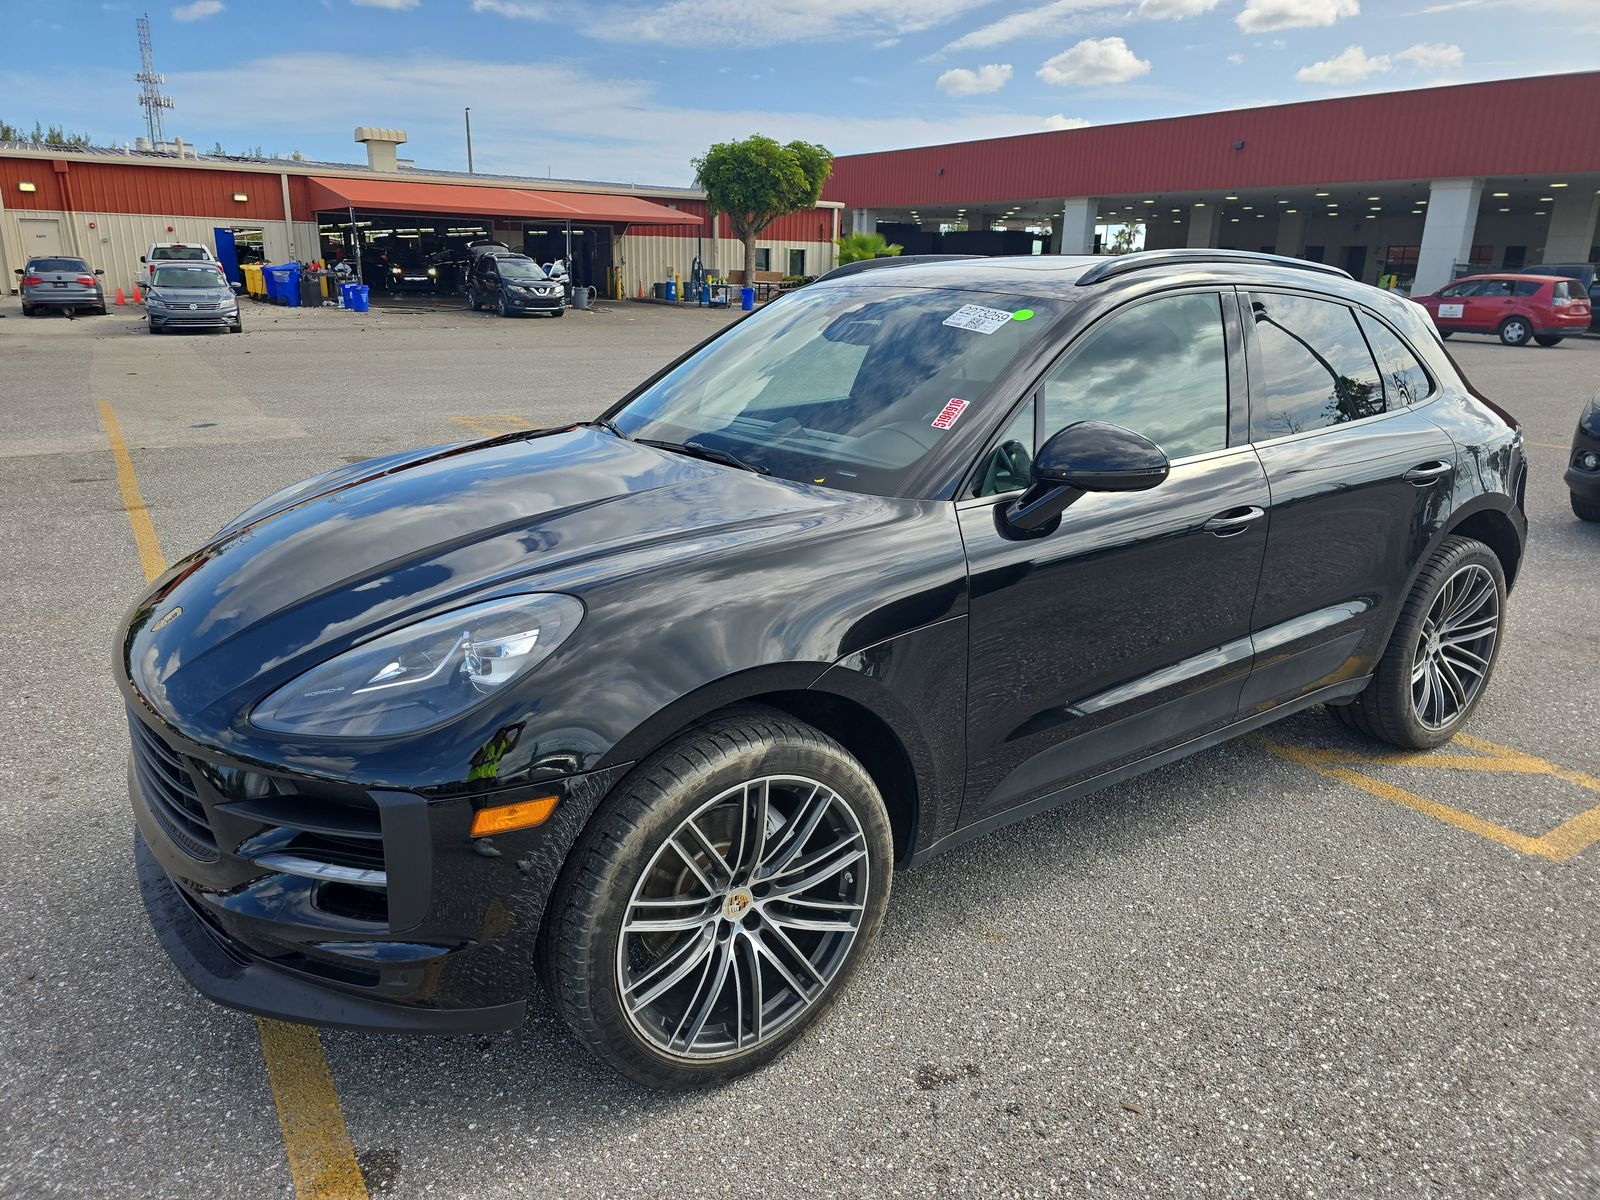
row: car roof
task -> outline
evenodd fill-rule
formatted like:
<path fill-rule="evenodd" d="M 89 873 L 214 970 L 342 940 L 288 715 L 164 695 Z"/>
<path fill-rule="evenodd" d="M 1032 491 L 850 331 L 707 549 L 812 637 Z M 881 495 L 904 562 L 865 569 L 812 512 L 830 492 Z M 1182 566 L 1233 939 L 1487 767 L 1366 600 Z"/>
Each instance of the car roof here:
<path fill-rule="evenodd" d="M 60 260 L 84 263 L 88 261 L 81 256 L 62 254 L 44 254 L 31 256 L 24 261 L 28 263 L 47 260 Z"/>
<path fill-rule="evenodd" d="M 1568 277 L 1546 273 L 1500 272 L 1485 272 L 1471 275 L 1456 277 L 1451 284 L 1474 280 L 1485 279 L 1519 281 L 1545 283 L 1558 279 Z"/>

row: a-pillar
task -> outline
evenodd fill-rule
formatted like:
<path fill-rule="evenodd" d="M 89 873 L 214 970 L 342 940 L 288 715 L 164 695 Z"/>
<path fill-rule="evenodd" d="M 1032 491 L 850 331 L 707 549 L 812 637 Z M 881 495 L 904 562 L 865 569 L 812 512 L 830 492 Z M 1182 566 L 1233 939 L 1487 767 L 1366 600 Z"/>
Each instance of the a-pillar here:
<path fill-rule="evenodd" d="M 1568 189 L 1557 192 L 1551 213 L 1542 259 L 1543 263 L 1585 263 L 1589 261 L 1596 228 L 1597 211 L 1600 207 L 1600 196 L 1587 189 Z"/>
<path fill-rule="evenodd" d="M 859 209 L 851 211 L 851 232 L 858 233 L 872 234 L 877 232 L 877 220 L 874 210 Z"/>
<path fill-rule="evenodd" d="M 1220 223 L 1220 209 L 1214 205 L 1197 206 L 1191 208 L 1189 216 L 1186 244 L 1187 248 L 1217 248 Z"/>
<path fill-rule="evenodd" d="M 1275 254 L 1297 257 L 1303 253 L 1304 243 L 1305 213 L 1298 211 L 1293 212 L 1281 211 L 1278 216 L 1277 234 L 1274 249 Z"/>
<path fill-rule="evenodd" d="M 1064 201 L 1062 209 L 1060 242 L 1058 252 L 1065 255 L 1087 255 L 1094 253 L 1095 231 L 1098 215 L 1098 201 L 1093 198 L 1072 198 Z"/>
<path fill-rule="evenodd" d="M 1434 180 L 1430 187 L 1429 200 L 1412 288 L 1412 295 L 1428 295 L 1449 282 L 1454 277 L 1456 264 L 1466 264 L 1470 259 L 1484 183 L 1482 179 Z"/>

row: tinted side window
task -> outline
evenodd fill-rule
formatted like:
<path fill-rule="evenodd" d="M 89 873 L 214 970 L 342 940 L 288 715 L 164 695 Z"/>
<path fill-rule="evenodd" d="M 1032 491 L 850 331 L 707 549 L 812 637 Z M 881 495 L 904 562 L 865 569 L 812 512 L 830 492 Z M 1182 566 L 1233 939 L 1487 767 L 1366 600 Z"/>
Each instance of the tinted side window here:
<path fill-rule="evenodd" d="M 1153 440 L 1173 459 L 1226 448 L 1228 421 L 1228 376 L 1220 297 L 1212 292 L 1163 297 L 1117 312 L 1096 326 L 1045 379 L 1042 387 L 1045 437 L 1072 423 L 1085 420 L 1105 421 L 1131 429 Z"/>
<path fill-rule="evenodd" d="M 1513 281 L 1513 290 L 1515 295 L 1521 297 L 1532 297 L 1542 290 L 1545 285 L 1537 281 Z"/>
<path fill-rule="evenodd" d="M 1505 297 L 1512 295 L 1512 280 L 1488 280 L 1483 282 L 1477 294 L 1486 297 Z"/>
<path fill-rule="evenodd" d="M 1252 379 L 1252 436 L 1259 441 L 1301 433 L 1371 416 L 1385 411 L 1383 391 L 1375 364 L 1351 309 L 1338 303 L 1305 297 L 1257 293 L 1250 297 L 1260 364 L 1259 379 Z"/>
<path fill-rule="evenodd" d="M 1382 322 L 1362 313 L 1359 320 L 1378 365 L 1388 407 L 1393 408 L 1414 404 L 1427 397 L 1433 391 L 1430 377 L 1405 344 Z"/>

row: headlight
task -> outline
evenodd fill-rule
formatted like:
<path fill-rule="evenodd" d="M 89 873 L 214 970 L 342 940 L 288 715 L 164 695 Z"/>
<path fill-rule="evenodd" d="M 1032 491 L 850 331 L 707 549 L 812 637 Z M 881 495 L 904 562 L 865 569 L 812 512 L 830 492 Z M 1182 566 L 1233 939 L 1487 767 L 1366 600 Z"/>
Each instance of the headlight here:
<path fill-rule="evenodd" d="M 310 670 L 259 703 L 248 718 L 257 727 L 275 732 L 340 737 L 390 736 L 416 731 L 469 710 L 543 662 L 576 627 L 584 612 L 580 601 L 558 593 L 513 596 L 461 608 L 415 623 L 349 650 Z"/>
<path fill-rule="evenodd" d="M 431 277 L 437 277 L 437 269 L 433 267 L 429 267 L 427 270 L 427 275 Z"/>
<path fill-rule="evenodd" d="M 396 266 L 391 269 L 393 275 L 401 275 L 403 272 L 403 268 Z"/>

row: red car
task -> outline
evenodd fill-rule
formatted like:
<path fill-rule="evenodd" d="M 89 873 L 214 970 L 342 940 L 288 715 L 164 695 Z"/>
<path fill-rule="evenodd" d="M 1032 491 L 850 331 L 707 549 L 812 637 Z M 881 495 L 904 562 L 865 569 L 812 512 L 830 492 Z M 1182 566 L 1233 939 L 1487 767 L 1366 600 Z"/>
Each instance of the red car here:
<path fill-rule="evenodd" d="M 1506 273 L 1479 275 L 1459 279 L 1430 295 L 1412 298 L 1428 310 L 1443 338 L 1457 332 L 1495 334 L 1507 345 L 1522 346 L 1532 340 L 1543 346 L 1554 346 L 1566 337 L 1588 331 L 1592 308 L 1580 282 L 1560 277 Z"/>

